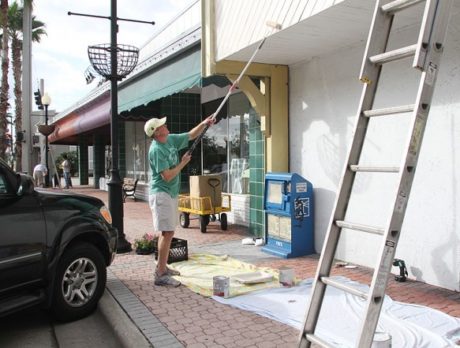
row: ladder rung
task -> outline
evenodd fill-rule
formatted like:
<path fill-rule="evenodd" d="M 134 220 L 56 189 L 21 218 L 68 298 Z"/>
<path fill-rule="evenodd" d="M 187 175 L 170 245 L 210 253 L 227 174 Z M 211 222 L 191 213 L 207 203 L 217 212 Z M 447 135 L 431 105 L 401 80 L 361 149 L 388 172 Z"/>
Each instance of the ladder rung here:
<path fill-rule="evenodd" d="M 399 171 L 399 167 L 374 167 L 368 166 L 354 165 L 350 165 L 350 170 L 354 171 L 355 172 L 380 172 L 385 173 L 383 172 L 390 173 L 398 173 Z"/>
<path fill-rule="evenodd" d="M 406 9 L 421 2 L 426 1 L 424 0 L 396 0 L 394 1 L 389 3 L 385 5 L 381 6 L 381 10 L 385 13 L 394 13 L 398 11 Z"/>
<path fill-rule="evenodd" d="M 321 281 L 325 284 L 336 288 L 342 290 L 351 294 L 359 297 L 363 299 L 363 300 L 367 300 L 368 296 L 368 294 L 353 287 L 340 282 L 333 279 L 329 277 L 321 277 Z"/>
<path fill-rule="evenodd" d="M 338 220 L 334 222 L 338 227 L 345 228 L 362 231 L 379 235 L 383 235 L 385 231 L 383 228 L 366 225 L 359 224 Z"/>
<path fill-rule="evenodd" d="M 404 47 L 394 50 L 373 56 L 369 58 L 370 62 L 371 62 L 375 64 L 382 64 L 396 60 L 401 59 L 412 56 L 416 53 L 417 44 L 416 44 Z"/>
<path fill-rule="evenodd" d="M 367 117 L 385 116 L 388 115 L 404 113 L 411 112 L 414 110 L 414 104 L 409 104 L 411 105 L 404 105 L 400 106 L 392 107 L 377 109 L 367 110 L 363 112 L 363 115 Z"/>
<path fill-rule="evenodd" d="M 307 340 L 320 346 L 324 348 L 334 348 L 334 346 L 330 345 L 330 344 L 317 336 L 313 334 L 306 334 L 305 336 Z"/>

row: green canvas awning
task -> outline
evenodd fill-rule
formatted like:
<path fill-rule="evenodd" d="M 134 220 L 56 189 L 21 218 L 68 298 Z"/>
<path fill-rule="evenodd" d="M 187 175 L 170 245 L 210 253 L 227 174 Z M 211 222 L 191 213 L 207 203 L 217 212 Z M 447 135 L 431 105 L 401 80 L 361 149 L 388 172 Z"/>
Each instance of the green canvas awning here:
<path fill-rule="evenodd" d="M 162 65 L 150 71 L 143 76 L 130 82 L 126 86 L 121 85 L 118 94 L 118 113 L 130 110 L 136 107 L 141 106 L 153 101 L 185 90 L 201 83 L 201 62 L 200 45 L 182 54 Z"/>

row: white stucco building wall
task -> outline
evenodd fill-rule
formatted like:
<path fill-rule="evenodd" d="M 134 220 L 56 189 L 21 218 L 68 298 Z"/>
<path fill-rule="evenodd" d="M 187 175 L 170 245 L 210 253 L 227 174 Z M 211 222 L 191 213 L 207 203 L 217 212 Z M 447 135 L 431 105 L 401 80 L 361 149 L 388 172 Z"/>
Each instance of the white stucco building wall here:
<path fill-rule="evenodd" d="M 410 277 L 449 289 L 460 290 L 460 187 L 460 33 L 460 16 L 457 12 L 450 21 L 445 51 L 443 57 L 417 169 L 396 255 L 405 261 Z M 321 252 L 343 167 L 352 137 L 362 86 L 358 79 L 364 48 L 364 41 L 329 54 L 290 65 L 290 170 L 302 175 L 313 183 L 315 190 L 315 249 Z M 385 226 L 390 213 L 396 186 L 396 174 L 370 174 L 358 173 L 353 196 L 346 220 L 369 225 Z M 361 164 L 380 166 L 399 166 L 401 151 L 407 136 L 408 115 L 383 118 L 371 121 L 368 133 L 371 137 L 363 153 Z M 407 59 L 400 62 L 391 63 L 391 68 L 382 76 L 380 88 L 375 107 L 404 105 L 414 103 L 420 74 L 408 66 L 412 63 Z M 374 267 L 377 261 L 375 256 L 381 243 L 381 237 L 358 232 L 344 230 L 336 256 L 349 262 Z M 401 31 L 393 44 L 399 47 L 405 43 L 407 38 L 416 33 L 417 29 L 412 27 Z"/>
<path fill-rule="evenodd" d="M 288 65 L 289 72 L 289 171 L 298 173 L 312 182 L 315 190 L 315 250 L 321 252 L 348 150 L 352 137 L 362 86 L 358 79 L 366 40 L 376 1 L 362 0 L 343 0 L 318 2 L 313 0 L 253 1 L 244 4 L 239 0 L 216 0 L 214 18 L 216 25 L 214 54 L 216 61 L 226 60 L 247 61 L 256 47 L 256 43 L 267 33 L 266 20 L 273 20 L 282 25 L 282 30 L 271 34 L 254 61 L 259 63 Z M 455 1 L 452 8 L 445 49 L 409 202 L 396 253 L 396 257 L 404 260 L 412 278 L 445 288 L 460 291 L 460 222 L 458 216 L 459 208 L 460 154 L 460 3 Z M 350 202 L 346 220 L 363 224 L 385 227 L 390 216 L 396 188 L 397 174 L 379 174 L 357 173 L 353 197 Z M 408 114 L 371 119 L 368 133 L 370 137 L 363 152 L 361 164 L 366 165 L 399 167 L 402 149 L 408 137 Z M 411 60 L 407 59 L 385 65 L 374 108 L 411 104 L 415 102 L 420 73 L 410 67 Z M 336 256 L 346 261 L 375 268 L 377 251 L 381 243 L 381 237 L 344 229 Z M 396 34 L 391 36 L 389 50 L 415 43 L 418 30 L 414 23 L 419 22 L 423 11 L 423 5 L 418 5 L 398 15 L 393 24 Z"/>

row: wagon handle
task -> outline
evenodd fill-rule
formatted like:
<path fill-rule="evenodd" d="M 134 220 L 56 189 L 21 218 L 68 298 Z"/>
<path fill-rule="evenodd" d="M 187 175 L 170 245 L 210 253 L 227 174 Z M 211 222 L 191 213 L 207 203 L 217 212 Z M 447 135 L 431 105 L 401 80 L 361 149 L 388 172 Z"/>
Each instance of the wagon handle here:
<path fill-rule="evenodd" d="M 220 179 L 214 178 L 210 178 L 208 179 L 208 183 L 213 189 L 213 199 L 214 203 L 216 202 L 216 188 L 220 183 L 221 182 Z M 213 204 L 212 203 L 213 211 L 213 215 L 215 215 L 215 204 Z"/>

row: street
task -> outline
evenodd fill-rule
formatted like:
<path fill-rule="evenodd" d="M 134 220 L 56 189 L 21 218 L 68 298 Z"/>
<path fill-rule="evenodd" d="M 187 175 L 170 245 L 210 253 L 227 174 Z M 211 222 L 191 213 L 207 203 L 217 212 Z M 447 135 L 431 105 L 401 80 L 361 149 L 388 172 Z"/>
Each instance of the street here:
<path fill-rule="evenodd" d="M 67 348 L 78 347 L 96 347 L 101 348 L 118 347 L 122 347 L 112 329 L 98 309 L 88 317 L 84 319 L 70 323 L 60 323 L 54 322 L 47 312 L 36 307 L 34 307 L 0 319 L 0 347 L 5 348 L 33 347 L 38 348 L 54 348 L 63 347 Z"/>

